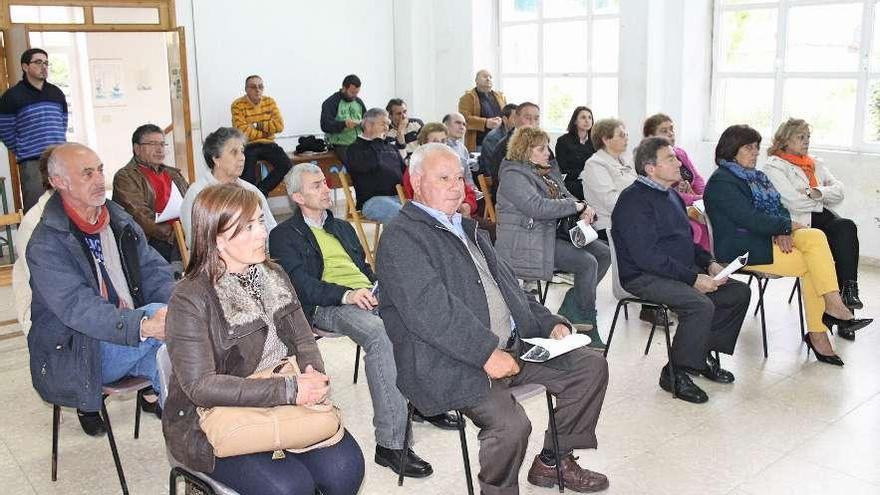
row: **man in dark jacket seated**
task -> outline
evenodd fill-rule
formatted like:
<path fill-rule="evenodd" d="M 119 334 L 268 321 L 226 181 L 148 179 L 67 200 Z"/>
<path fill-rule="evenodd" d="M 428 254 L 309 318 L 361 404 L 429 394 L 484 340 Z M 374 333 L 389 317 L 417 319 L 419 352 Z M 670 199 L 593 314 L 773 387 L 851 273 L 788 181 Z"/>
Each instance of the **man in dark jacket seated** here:
<path fill-rule="evenodd" d="M 635 153 L 635 168 L 640 177 L 621 193 L 612 213 L 612 239 L 614 243 L 620 279 L 624 289 L 638 297 L 668 305 L 681 319 L 672 344 L 673 362 L 668 363 L 661 372 L 659 384 L 664 391 L 673 391 L 669 370 L 672 366 L 678 398 L 694 403 L 705 403 L 708 395 L 692 381 L 687 374 L 701 375 L 714 382 L 733 383 L 734 375 L 721 367 L 719 362 L 711 354 L 712 350 L 732 355 L 749 303 L 751 291 L 746 284 L 729 278 L 713 279 L 724 268 L 713 260 L 712 255 L 694 243 L 685 206 L 673 187 L 681 178 L 681 164 L 666 138 L 653 137 L 642 140 Z"/>
<path fill-rule="evenodd" d="M 41 220 L 29 241 L 26 253 L 33 292 L 31 309 L 32 327 L 28 337 L 32 383 L 43 400 L 58 405 L 77 408 L 81 425 L 87 434 L 98 435 L 107 431 L 98 413 L 102 404 L 101 386 L 128 376 L 138 376 L 150 379 L 157 393 L 160 386 L 155 356 L 164 339 L 165 307 L 174 286 L 170 266 L 148 243 L 142 229 L 124 209 L 105 198 L 103 163 L 92 150 L 80 144 L 71 143 L 57 146 L 48 161 L 49 180 L 57 193 L 48 202 Z M 154 403 L 144 408 L 158 413 L 158 406 Z"/>
<path fill-rule="evenodd" d="M 334 218 L 331 211 L 330 191 L 321 168 L 304 162 L 295 166 L 284 179 L 287 191 L 296 206 L 292 216 L 271 231 L 269 242 L 270 253 L 283 267 L 294 285 L 306 316 L 316 328 L 346 335 L 365 349 L 365 365 L 372 401 L 376 443 L 375 462 L 397 471 L 400 452 L 403 447 L 406 418 L 406 402 L 396 385 L 396 370 L 391 345 L 381 319 L 374 311 L 377 304 L 373 272 L 365 260 L 365 254 L 351 225 L 346 221 Z M 408 448 L 408 461 L 404 470 L 405 476 L 422 477 L 432 474 L 432 467 Z M 455 430 L 458 423 L 446 413 L 425 419 L 439 427 Z"/>
<path fill-rule="evenodd" d="M 455 152 L 441 144 L 422 145 L 411 157 L 410 170 L 415 195 L 383 233 L 378 250 L 377 271 L 382 292 L 379 301 L 380 312 L 394 349 L 399 389 L 426 415 L 459 409 L 480 428 L 480 488 L 484 494 L 518 494 L 518 474 L 527 448 L 531 425 L 526 413 L 509 392 L 511 387 L 533 383 L 545 385 L 555 397 L 561 464 L 565 487 L 578 492 L 599 491 L 609 486 L 606 476 L 581 468 L 574 459 L 573 449 L 597 448 L 595 432 L 608 380 L 607 362 L 600 355 L 583 347 L 540 364 L 521 361 L 518 357 L 524 350 L 520 338 L 539 337 L 560 339 L 570 334 L 571 328 L 566 319 L 552 314 L 542 305 L 525 297 L 508 265 L 498 259 L 488 236 L 478 230 L 475 222 L 456 213 L 464 194 L 461 164 Z M 544 449 L 536 456 L 528 473 L 529 483 L 549 488 L 557 484 L 552 435 L 547 431 L 544 440 Z"/>
<path fill-rule="evenodd" d="M 404 170 L 406 165 L 396 148 L 384 140 L 389 129 L 390 121 L 386 110 L 379 108 L 372 108 L 365 113 L 363 121 L 363 132 L 348 149 L 346 166 L 352 180 L 356 195 L 357 207 L 366 218 L 385 224 L 395 217 L 401 206 L 396 190 L 396 185 L 401 184 Z"/>

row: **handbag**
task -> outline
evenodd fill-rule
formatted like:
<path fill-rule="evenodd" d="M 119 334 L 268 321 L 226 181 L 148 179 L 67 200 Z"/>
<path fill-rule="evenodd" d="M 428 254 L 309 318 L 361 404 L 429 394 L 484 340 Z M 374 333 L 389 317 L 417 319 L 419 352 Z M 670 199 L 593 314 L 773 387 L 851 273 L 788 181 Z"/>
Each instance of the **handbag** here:
<path fill-rule="evenodd" d="M 314 405 L 282 405 L 271 407 L 252 407 L 220 406 L 209 408 L 197 408 L 200 427 L 213 447 L 215 457 L 225 457 L 263 452 L 272 452 L 272 459 L 283 459 L 285 450 L 294 453 L 299 453 L 334 445 L 342 439 L 344 432 L 341 413 L 335 405 L 328 402 Z M 294 376 L 301 373 L 293 358 L 287 357 L 279 364 L 254 373 L 246 378 L 269 378 L 275 376 Z"/>

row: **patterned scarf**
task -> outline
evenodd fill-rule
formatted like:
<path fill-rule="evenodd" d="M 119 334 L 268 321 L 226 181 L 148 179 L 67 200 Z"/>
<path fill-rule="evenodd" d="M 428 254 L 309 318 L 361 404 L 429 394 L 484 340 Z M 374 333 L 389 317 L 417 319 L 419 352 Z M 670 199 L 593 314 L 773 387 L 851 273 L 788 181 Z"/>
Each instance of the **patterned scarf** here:
<path fill-rule="evenodd" d="M 753 202 L 754 207 L 761 212 L 776 216 L 780 216 L 788 218 L 789 214 L 783 206 L 781 202 L 781 196 L 769 179 L 766 174 L 759 170 L 752 168 L 746 168 L 735 162 L 726 160 L 720 160 L 719 165 L 725 168 L 737 177 L 747 182 L 752 192 Z"/>
<path fill-rule="evenodd" d="M 814 159 L 808 155 L 796 155 L 782 152 L 778 152 L 776 155 L 786 161 L 803 170 L 807 177 L 811 188 L 818 187 L 818 181 L 815 173 L 816 167 Z"/>
<path fill-rule="evenodd" d="M 548 197 L 551 199 L 559 199 L 560 195 L 560 190 L 559 186 L 549 175 L 549 174 L 553 167 L 536 164 L 529 162 L 535 169 L 538 175 L 544 182 L 548 189 Z"/>
<path fill-rule="evenodd" d="M 261 301 L 264 288 L 265 288 L 265 275 L 263 271 L 258 269 L 258 265 L 252 265 L 242 273 L 228 273 L 240 283 L 245 292 L 257 301 Z"/>

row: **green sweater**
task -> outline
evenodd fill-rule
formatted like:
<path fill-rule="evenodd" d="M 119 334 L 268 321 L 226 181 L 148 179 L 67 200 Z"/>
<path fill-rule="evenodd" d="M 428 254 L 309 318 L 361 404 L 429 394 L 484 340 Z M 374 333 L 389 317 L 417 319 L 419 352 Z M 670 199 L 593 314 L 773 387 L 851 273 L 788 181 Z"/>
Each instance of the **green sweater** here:
<path fill-rule="evenodd" d="M 341 100 L 338 106 L 336 120 L 343 122 L 348 119 L 356 121 L 361 121 L 363 117 L 362 109 L 360 105 L 356 100 L 349 101 Z M 339 133 L 327 135 L 328 139 L 331 144 L 346 145 L 351 145 L 356 139 L 358 135 L 358 127 L 346 128 Z"/>
<path fill-rule="evenodd" d="M 353 289 L 367 288 L 373 286 L 368 278 L 360 271 L 336 237 L 328 233 L 322 228 L 310 226 L 324 260 L 324 268 L 321 278 L 323 282 L 335 284 Z"/>

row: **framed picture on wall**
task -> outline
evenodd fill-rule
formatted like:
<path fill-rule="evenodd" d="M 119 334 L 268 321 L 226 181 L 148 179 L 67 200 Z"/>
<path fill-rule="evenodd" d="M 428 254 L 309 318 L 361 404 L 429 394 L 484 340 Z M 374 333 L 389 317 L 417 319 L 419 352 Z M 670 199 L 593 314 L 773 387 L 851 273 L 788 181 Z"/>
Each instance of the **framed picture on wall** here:
<path fill-rule="evenodd" d="M 122 59 L 90 59 L 90 67 L 92 87 L 92 93 L 93 103 L 95 107 L 122 107 L 127 106 L 127 89 L 125 85 L 123 65 Z"/>

